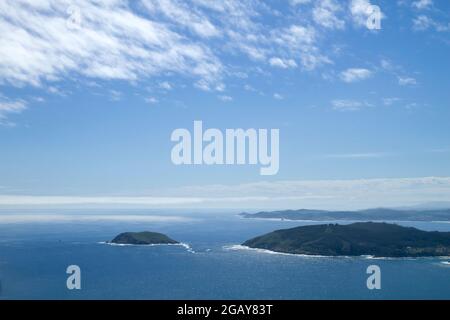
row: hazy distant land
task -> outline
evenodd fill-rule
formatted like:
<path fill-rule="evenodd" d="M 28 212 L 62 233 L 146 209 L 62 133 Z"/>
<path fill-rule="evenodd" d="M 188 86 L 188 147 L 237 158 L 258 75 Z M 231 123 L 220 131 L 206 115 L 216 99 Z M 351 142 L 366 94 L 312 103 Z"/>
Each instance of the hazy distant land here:
<path fill-rule="evenodd" d="M 281 219 L 288 220 L 332 221 L 450 221 L 450 209 L 396 209 L 377 208 L 372 209 L 353 211 L 338 211 L 316 210 L 302 209 L 296 210 L 266 211 L 255 213 L 241 213 L 240 215 L 245 218 Z"/>

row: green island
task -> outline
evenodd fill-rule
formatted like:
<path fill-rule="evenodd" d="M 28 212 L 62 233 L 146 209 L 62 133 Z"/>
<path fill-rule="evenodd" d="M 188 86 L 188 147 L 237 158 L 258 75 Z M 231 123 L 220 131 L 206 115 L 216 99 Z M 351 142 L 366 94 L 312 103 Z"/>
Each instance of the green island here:
<path fill-rule="evenodd" d="M 377 257 L 427 257 L 450 256 L 450 232 L 429 232 L 410 227 L 405 227 L 394 224 L 369 222 L 359 222 L 347 225 L 329 224 L 302 226 L 289 229 L 278 230 L 246 241 L 243 245 L 251 248 L 264 249 L 276 252 L 295 254 L 331 256 L 360 256 L 367 255 Z"/>
<path fill-rule="evenodd" d="M 179 242 L 172 239 L 165 235 L 161 233 L 144 231 L 145 232 L 128 232 L 122 233 L 116 236 L 110 243 L 119 244 L 145 245 L 158 244 L 178 244 Z"/>

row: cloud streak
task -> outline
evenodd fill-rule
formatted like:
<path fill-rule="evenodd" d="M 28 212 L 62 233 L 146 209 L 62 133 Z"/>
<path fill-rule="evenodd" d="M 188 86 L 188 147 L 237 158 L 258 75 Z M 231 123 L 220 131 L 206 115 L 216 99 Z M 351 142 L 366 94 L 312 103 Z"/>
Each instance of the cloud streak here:
<path fill-rule="evenodd" d="M 14 84 L 40 86 L 44 82 L 57 80 L 76 75 L 107 80 L 114 79 L 133 81 L 137 79 L 167 72 L 174 72 L 194 76 L 210 82 L 219 80 L 223 66 L 210 49 L 173 31 L 164 23 L 146 18 L 133 12 L 126 1 L 101 1 L 85 0 L 77 1 L 75 9 L 70 11 L 72 1 L 41 1 L 32 3 L 22 0 L 15 1 L 5 0 L 0 3 L 0 28 L 1 32 L 0 43 L 0 81 Z M 72 21 L 70 13 L 79 14 L 79 18 Z"/>
<path fill-rule="evenodd" d="M 20 100 L 11 100 L 4 97 L 0 94 L 0 125 L 7 126 L 14 126 L 14 123 L 9 121 L 7 118 L 9 114 L 18 114 L 22 112 L 27 109 L 27 104 L 25 101 L 18 99 Z"/>
<path fill-rule="evenodd" d="M 227 0 L 216 2 L 201 0 L 140 0 L 136 1 L 116 0 L 107 1 L 81 0 L 74 3 L 68 0 L 53 1 L 43 0 L 31 3 L 25 0 L 5 0 L 0 2 L 0 84 L 11 84 L 15 86 L 43 86 L 49 83 L 82 77 L 92 80 L 121 80 L 133 82 L 171 73 L 195 79 L 196 87 L 205 90 L 213 90 L 221 84 L 227 76 L 227 64 L 223 58 L 230 54 L 249 59 L 254 63 L 286 69 L 299 66 L 302 70 L 309 71 L 333 62 L 322 52 L 321 44 L 327 35 L 321 32 L 319 28 L 341 30 L 345 27 L 346 7 L 334 0 L 322 0 L 312 4 L 307 0 L 310 19 L 294 20 L 294 16 L 287 15 L 281 19 L 277 16 L 277 12 L 266 3 L 258 0 Z M 244 68 L 249 64 L 244 60 L 240 67 Z"/>
<path fill-rule="evenodd" d="M 349 83 L 355 82 L 367 79 L 371 77 L 373 73 L 369 70 L 364 68 L 351 68 L 342 72 L 340 76 L 342 80 L 343 81 Z"/>
<path fill-rule="evenodd" d="M 248 183 L 233 185 L 219 185 L 187 186 L 163 191 L 159 190 L 158 193 L 164 193 L 164 197 L 160 196 L 136 197 L 99 197 L 47 196 L 0 196 L 0 208 L 32 207 L 105 207 L 109 208 L 128 207 L 151 208 L 225 208 L 235 209 L 250 208 L 268 208 L 279 209 L 292 208 L 355 209 L 384 206 L 391 207 L 420 204 L 425 202 L 444 201 L 450 201 L 450 177 L 423 177 L 421 178 L 363 179 L 351 180 L 298 180 Z"/>

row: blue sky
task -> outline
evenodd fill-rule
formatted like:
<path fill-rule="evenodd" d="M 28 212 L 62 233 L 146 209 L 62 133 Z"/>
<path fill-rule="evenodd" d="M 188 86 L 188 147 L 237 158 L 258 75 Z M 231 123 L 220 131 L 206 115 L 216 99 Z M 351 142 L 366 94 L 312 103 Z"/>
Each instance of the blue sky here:
<path fill-rule="evenodd" d="M 6 1 L 0 3 L 0 206 L 32 205 L 117 204 L 172 207 L 293 207 L 359 208 L 373 206 L 395 206 L 434 201 L 450 201 L 450 80 L 450 4 L 447 0 L 388 1 L 348 0 L 234 1 L 177 0 L 101 1 Z M 258 166 L 174 166 L 170 159 L 170 133 L 177 128 L 192 128 L 194 120 L 201 120 L 207 128 L 280 128 L 280 170 L 276 176 L 260 177 Z M 369 30 L 366 25 L 368 5 L 378 5 L 382 12 L 381 30 Z"/>

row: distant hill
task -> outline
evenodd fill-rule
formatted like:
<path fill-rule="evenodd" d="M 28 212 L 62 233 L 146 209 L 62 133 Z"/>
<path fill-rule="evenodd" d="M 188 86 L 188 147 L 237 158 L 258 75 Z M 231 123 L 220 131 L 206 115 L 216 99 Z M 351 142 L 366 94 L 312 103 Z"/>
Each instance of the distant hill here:
<path fill-rule="evenodd" d="M 374 208 L 376 209 L 371 209 L 355 211 L 337 211 L 315 210 L 304 209 L 296 210 L 290 210 L 250 213 L 241 213 L 240 215 L 245 218 L 256 218 L 276 219 L 299 220 L 328 221 L 338 220 L 355 221 L 450 221 L 450 209 L 439 209 L 427 210 L 413 209 L 405 210 L 381 208 Z"/>
<path fill-rule="evenodd" d="M 417 257 L 450 256 L 450 232 L 428 232 L 409 227 L 405 227 L 393 224 L 368 222 L 360 222 L 348 225 L 331 224 L 303 226 L 290 229 L 279 230 L 248 240 L 242 244 L 247 247 L 263 249 L 284 253 L 331 256 L 352 256 L 371 255 L 377 257 Z"/>
<path fill-rule="evenodd" d="M 144 232 L 128 232 L 122 233 L 115 237 L 110 243 L 121 244 L 145 245 L 154 244 L 175 244 L 180 243 L 161 233 L 151 232 L 146 231 Z"/>

